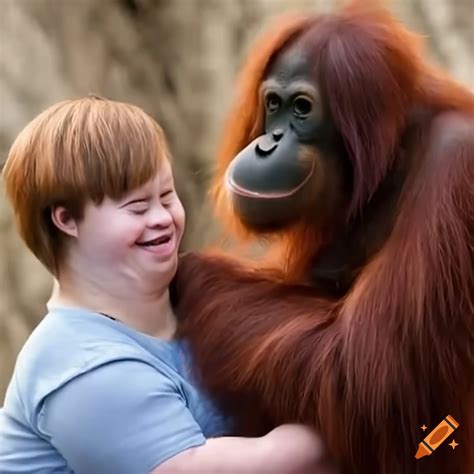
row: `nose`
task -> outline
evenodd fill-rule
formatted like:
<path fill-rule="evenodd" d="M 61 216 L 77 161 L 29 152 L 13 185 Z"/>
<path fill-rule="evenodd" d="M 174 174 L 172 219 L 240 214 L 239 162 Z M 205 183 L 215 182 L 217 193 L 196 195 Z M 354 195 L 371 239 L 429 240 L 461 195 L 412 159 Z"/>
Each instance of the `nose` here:
<path fill-rule="evenodd" d="M 273 139 L 277 142 L 280 141 L 284 134 L 284 133 L 283 129 L 279 128 L 276 129 L 272 131 L 272 135 Z"/>
<path fill-rule="evenodd" d="M 265 158 L 271 155 L 278 145 L 276 141 L 273 138 L 272 134 L 268 133 L 259 138 L 256 144 L 255 149 L 257 156 L 261 158 Z"/>
<path fill-rule="evenodd" d="M 169 211 L 169 210 L 162 206 L 159 206 L 154 209 L 149 214 L 148 226 L 154 228 L 158 227 L 159 228 L 167 228 L 172 224 L 173 220 L 172 216 Z"/>

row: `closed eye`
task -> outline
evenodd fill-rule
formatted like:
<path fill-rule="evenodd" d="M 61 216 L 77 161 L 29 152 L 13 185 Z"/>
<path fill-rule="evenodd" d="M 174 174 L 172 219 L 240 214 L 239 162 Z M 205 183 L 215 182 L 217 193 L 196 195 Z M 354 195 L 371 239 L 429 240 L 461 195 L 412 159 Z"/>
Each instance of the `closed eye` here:
<path fill-rule="evenodd" d="M 149 205 L 148 206 L 148 201 L 143 199 L 136 199 L 138 200 L 134 200 L 127 202 L 124 206 L 125 209 L 135 214 L 140 215 L 145 213 L 148 209 Z"/>
<path fill-rule="evenodd" d="M 169 190 L 169 191 L 164 192 L 160 195 L 160 199 L 162 203 L 163 206 L 166 207 L 170 206 L 172 204 L 174 199 L 174 195 L 175 195 L 173 190 Z"/>
<path fill-rule="evenodd" d="M 160 198 L 163 198 L 168 196 L 172 194 L 173 192 L 173 190 L 170 190 L 166 191 L 162 193 L 161 192 Z"/>
<path fill-rule="evenodd" d="M 144 214 L 148 211 L 148 207 L 141 207 L 139 208 L 134 207 L 127 209 L 134 214 L 138 215 L 142 215 Z"/>

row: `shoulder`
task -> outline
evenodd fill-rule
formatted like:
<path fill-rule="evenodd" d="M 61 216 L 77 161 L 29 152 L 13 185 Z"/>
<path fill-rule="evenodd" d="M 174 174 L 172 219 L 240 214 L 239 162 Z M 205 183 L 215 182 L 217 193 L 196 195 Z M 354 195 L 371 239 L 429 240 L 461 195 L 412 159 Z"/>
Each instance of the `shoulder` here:
<path fill-rule="evenodd" d="M 437 149 L 444 150 L 447 148 L 455 148 L 460 146 L 465 147 L 467 146 L 471 152 L 474 150 L 474 115 L 469 115 L 466 113 L 455 111 L 444 111 L 436 116 L 432 122 L 431 133 L 431 139 L 435 146 L 440 147 Z"/>
<path fill-rule="evenodd" d="M 142 404 L 149 398 L 154 398 L 156 394 L 165 395 L 179 396 L 175 381 L 168 375 L 156 370 L 153 366 L 141 360 L 135 359 L 120 359 L 106 362 L 87 371 L 77 376 L 63 385 L 57 390 L 49 394 L 41 408 L 43 412 L 45 406 L 51 407 L 60 404 L 68 408 L 74 407 L 88 411 L 93 407 L 97 408 L 93 412 L 98 413 L 102 409 L 118 409 L 123 415 L 127 408 Z M 76 417 L 81 418 L 76 412 Z"/>
<path fill-rule="evenodd" d="M 149 472 L 155 466 L 184 449 L 202 444 L 205 440 L 200 428 L 188 410 L 182 397 L 172 379 L 144 362 L 133 360 L 121 360 L 105 364 L 75 378 L 52 393 L 45 399 L 37 418 L 37 427 L 42 436 L 52 440 L 73 469 L 78 472 L 112 472 L 116 473 Z"/>
<path fill-rule="evenodd" d="M 34 417 L 44 398 L 75 378 L 113 361 L 136 360 L 146 364 L 158 364 L 156 360 L 125 333 L 120 331 L 118 325 L 99 316 L 88 312 L 81 313 L 76 310 L 70 313 L 66 310 L 49 312 L 29 337 L 18 356 L 8 397 L 16 396 L 20 399 L 29 418 Z"/>
<path fill-rule="evenodd" d="M 79 310 L 60 309 L 48 313 L 31 334 L 19 354 L 16 366 L 17 372 L 28 372 L 33 369 L 37 371 L 47 370 L 51 373 L 73 366 L 75 371 L 86 370 L 92 366 L 119 357 L 125 350 L 127 355 L 138 353 L 139 345 L 134 344 L 133 340 L 120 330 L 120 326 L 112 324 L 105 318 L 91 312 Z"/>
<path fill-rule="evenodd" d="M 440 189 L 444 189 L 446 194 L 470 192 L 471 196 L 462 199 L 472 199 L 471 184 L 474 177 L 474 116 L 458 111 L 445 111 L 437 114 L 433 119 L 429 131 L 424 165 L 421 169 L 424 182 L 419 185 L 426 188 L 436 196 L 436 200 L 444 198 L 438 194 Z M 432 186 L 426 185 L 428 179 Z"/>

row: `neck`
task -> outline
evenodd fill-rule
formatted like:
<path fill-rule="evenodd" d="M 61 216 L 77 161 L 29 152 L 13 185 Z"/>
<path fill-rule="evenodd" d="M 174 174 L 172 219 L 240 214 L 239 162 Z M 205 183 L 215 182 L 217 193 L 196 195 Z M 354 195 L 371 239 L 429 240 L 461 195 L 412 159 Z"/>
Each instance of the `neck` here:
<path fill-rule="evenodd" d="M 143 333 L 163 339 L 171 339 L 174 335 L 176 327 L 176 319 L 170 301 L 168 286 L 137 290 L 130 288 L 115 288 L 109 282 L 100 282 L 74 278 L 70 273 L 63 271 L 55 286 L 52 296 L 48 303 L 48 307 L 63 306 L 82 308 L 99 313 L 103 313 Z"/>

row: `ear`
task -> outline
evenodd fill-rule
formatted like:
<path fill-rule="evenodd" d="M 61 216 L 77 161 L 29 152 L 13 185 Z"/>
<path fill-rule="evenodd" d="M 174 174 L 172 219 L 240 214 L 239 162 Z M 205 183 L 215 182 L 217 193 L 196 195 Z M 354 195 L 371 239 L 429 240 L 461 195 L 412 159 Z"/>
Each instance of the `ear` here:
<path fill-rule="evenodd" d="M 65 206 L 61 205 L 57 205 L 51 207 L 51 217 L 52 221 L 57 228 L 64 233 L 72 237 L 78 237 L 77 220 L 73 217 L 71 213 Z"/>

